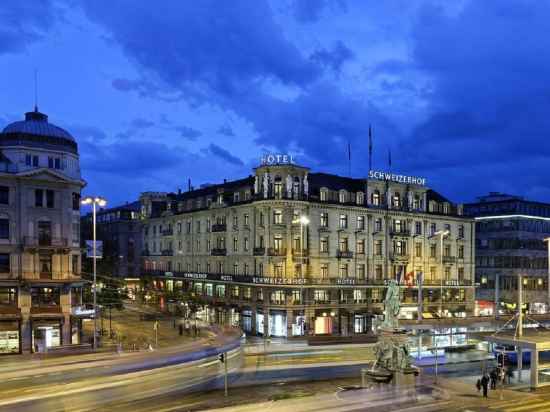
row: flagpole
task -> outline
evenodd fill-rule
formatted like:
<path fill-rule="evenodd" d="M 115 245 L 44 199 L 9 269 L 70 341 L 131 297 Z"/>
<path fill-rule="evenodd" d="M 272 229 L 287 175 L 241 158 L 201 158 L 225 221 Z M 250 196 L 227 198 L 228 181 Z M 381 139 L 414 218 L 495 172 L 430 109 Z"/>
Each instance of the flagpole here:
<path fill-rule="evenodd" d="M 351 144 L 349 140 L 348 141 L 348 175 L 351 179 Z"/>

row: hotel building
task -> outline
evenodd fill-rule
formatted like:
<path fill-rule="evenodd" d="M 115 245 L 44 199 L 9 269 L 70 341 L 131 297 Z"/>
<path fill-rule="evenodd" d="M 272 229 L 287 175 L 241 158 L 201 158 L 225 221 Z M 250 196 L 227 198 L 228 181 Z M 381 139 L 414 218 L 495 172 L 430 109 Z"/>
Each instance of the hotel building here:
<path fill-rule="evenodd" d="M 521 197 L 493 192 L 486 196 L 479 197 L 477 202 L 464 205 L 464 213 L 476 219 L 476 280 L 479 284 L 477 291 L 477 306 L 476 310 L 478 314 L 493 315 L 497 306 L 500 314 L 514 312 L 518 298 L 518 278 L 522 275 L 523 289 L 523 301 L 530 313 L 542 313 L 547 311 L 550 296 L 548 286 L 549 271 L 548 266 L 548 246 L 543 239 L 550 237 L 550 204 L 525 200 Z"/>
<path fill-rule="evenodd" d="M 143 231 L 143 272 L 153 276 L 155 287 L 166 290 L 183 289 L 191 291 L 208 303 L 204 316 L 215 322 L 239 324 L 247 333 L 277 336 L 294 336 L 308 334 L 349 334 L 370 332 L 372 326 L 371 319 L 382 312 L 385 287 L 389 279 L 399 279 L 402 286 L 402 317 L 411 319 L 450 316 L 462 317 L 474 311 L 474 220 L 462 216 L 462 207 L 454 204 L 424 185 L 424 179 L 374 172 L 369 179 L 350 178 L 323 173 L 312 173 L 308 168 L 294 164 L 288 156 L 267 156 L 249 177 L 179 193 L 146 192 L 140 197 Z"/>
<path fill-rule="evenodd" d="M 77 143 L 68 132 L 48 122 L 47 115 L 36 111 L 26 113 L 25 121 L 17 121 L 6 126 L 0 135 L 0 354 L 29 352 L 67 344 L 80 343 L 81 329 L 80 307 L 82 296 L 80 234 L 80 192 L 86 183 L 81 179 Z"/>

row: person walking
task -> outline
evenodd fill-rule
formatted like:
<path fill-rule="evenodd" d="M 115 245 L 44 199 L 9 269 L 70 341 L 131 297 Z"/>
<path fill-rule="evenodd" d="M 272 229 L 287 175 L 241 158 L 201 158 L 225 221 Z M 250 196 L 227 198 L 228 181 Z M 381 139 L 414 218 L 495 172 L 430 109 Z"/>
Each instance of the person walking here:
<path fill-rule="evenodd" d="M 496 369 L 493 369 L 490 373 L 490 378 L 491 388 L 492 390 L 496 389 L 497 378 L 497 374 Z"/>
<path fill-rule="evenodd" d="M 476 386 L 478 393 L 479 394 L 481 390 L 481 379 L 478 379 L 476 383 Z"/>
<path fill-rule="evenodd" d="M 481 383 L 483 390 L 483 397 L 487 398 L 488 396 L 488 388 L 490 379 L 488 375 L 485 372 L 483 376 L 481 379 Z"/>

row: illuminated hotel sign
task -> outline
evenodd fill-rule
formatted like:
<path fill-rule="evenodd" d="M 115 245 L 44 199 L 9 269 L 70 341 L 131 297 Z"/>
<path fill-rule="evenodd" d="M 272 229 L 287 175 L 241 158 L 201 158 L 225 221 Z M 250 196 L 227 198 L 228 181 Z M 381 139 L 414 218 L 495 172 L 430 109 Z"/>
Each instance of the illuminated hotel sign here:
<path fill-rule="evenodd" d="M 261 157 L 261 165 L 277 165 L 294 164 L 294 160 L 293 155 L 283 154 L 266 154 Z"/>
<path fill-rule="evenodd" d="M 422 185 L 426 185 L 426 178 L 410 176 L 396 174 L 379 171 L 375 171 L 371 170 L 369 173 L 369 178 L 374 179 L 386 181 L 390 181 L 398 183 L 411 184 Z"/>

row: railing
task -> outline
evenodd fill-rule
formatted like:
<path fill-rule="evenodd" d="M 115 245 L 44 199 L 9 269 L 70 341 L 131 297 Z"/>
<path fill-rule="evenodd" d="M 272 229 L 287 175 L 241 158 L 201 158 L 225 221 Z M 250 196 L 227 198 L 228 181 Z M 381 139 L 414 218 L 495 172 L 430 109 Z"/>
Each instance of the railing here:
<path fill-rule="evenodd" d="M 410 230 L 399 230 L 391 229 L 390 232 L 390 236 L 396 236 L 407 237 L 411 235 L 411 234 Z"/>
<path fill-rule="evenodd" d="M 292 251 L 292 255 L 295 257 L 305 257 L 309 256 L 309 251 L 307 250 L 301 250 L 293 249 Z"/>
<path fill-rule="evenodd" d="M 337 249 L 336 256 L 338 258 L 346 258 L 348 259 L 353 258 L 353 253 L 352 251 L 338 250 Z"/>
<path fill-rule="evenodd" d="M 24 246 L 29 247 L 66 247 L 68 243 L 66 238 L 61 238 L 45 236 L 34 237 L 24 236 Z"/>
<path fill-rule="evenodd" d="M 162 236 L 172 236 L 173 234 L 173 229 L 171 228 L 167 229 L 165 229 L 161 231 Z"/>
<path fill-rule="evenodd" d="M 390 260 L 395 261 L 407 262 L 409 259 L 409 255 L 405 254 L 390 253 Z"/>
<path fill-rule="evenodd" d="M 267 250 L 263 247 L 256 247 L 254 248 L 253 249 L 253 255 L 256 256 L 261 256 L 265 255 L 265 250 Z"/>
<path fill-rule="evenodd" d="M 286 256 L 286 249 L 284 248 L 269 248 L 268 251 L 268 255 L 271 256 Z"/>
<path fill-rule="evenodd" d="M 226 256 L 227 252 L 227 249 L 223 248 L 215 248 L 211 249 L 211 255 L 214 256 Z"/>
<path fill-rule="evenodd" d="M 173 250 L 171 249 L 164 249 L 166 250 L 162 250 L 161 253 L 162 256 L 173 256 Z"/>
<path fill-rule="evenodd" d="M 211 227 L 211 231 L 214 232 L 225 232 L 227 229 L 227 225 L 225 224 L 213 224 Z"/>
<path fill-rule="evenodd" d="M 456 263 L 457 258 L 454 256 L 443 256 L 443 263 Z"/>

